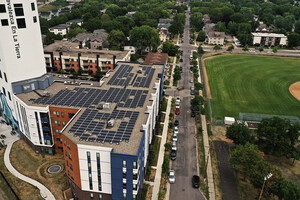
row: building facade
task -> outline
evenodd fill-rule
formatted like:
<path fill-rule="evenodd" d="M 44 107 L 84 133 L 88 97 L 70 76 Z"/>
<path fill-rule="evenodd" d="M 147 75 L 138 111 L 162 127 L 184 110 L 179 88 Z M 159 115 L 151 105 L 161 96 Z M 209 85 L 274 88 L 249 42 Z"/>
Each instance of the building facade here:
<path fill-rule="evenodd" d="M 208 32 L 207 35 L 206 40 L 205 42 L 209 44 L 216 45 L 224 45 L 225 39 L 225 33 L 223 32 L 218 32 L 210 31 L 212 32 Z"/>
<path fill-rule="evenodd" d="M 287 45 L 287 36 L 283 35 L 285 34 L 266 33 L 262 33 L 258 32 L 259 33 L 252 33 L 253 39 L 253 45 L 268 46 L 280 46 L 282 47 Z"/>

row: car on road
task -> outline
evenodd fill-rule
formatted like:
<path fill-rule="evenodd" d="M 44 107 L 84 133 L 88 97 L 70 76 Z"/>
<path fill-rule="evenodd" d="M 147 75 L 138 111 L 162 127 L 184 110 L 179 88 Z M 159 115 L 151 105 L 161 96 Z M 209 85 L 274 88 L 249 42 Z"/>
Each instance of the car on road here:
<path fill-rule="evenodd" d="M 182 70 L 183 70 L 181 65 L 180 67 L 180 71 L 182 74 Z"/>
<path fill-rule="evenodd" d="M 191 95 L 195 95 L 195 90 L 193 86 L 192 86 L 190 91 Z"/>
<path fill-rule="evenodd" d="M 176 99 L 176 104 L 178 102 L 179 104 L 181 100 L 179 96 L 177 96 Z"/>
<path fill-rule="evenodd" d="M 179 126 L 179 121 L 177 120 L 175 120 L 174 124 L 175 126 Z"/>
<path fill-rule="evenodd" d="M 196 175 L 195 174 L 192 178 L 192 183 L 194 188 L 199 188 L 200 184 L 200 177 Z"/>
<path fill-rule="evenodd" d="M 190 79 L 190 83 L 193 83 L 194 82 L 193 79 Z"/>
<path fill-rule="evenodd" d="M 170 170 L 169 175 L 169 183 L 171 184 L 175 183 L 175 171 L 174 170 Z"/>
<path fill-rule="evenodd" d="M 190 61 L 190 65 L 193 65 L 193 61 Z"/>
<path fill-rule="evenodd" d="M 177 142 L 178 140 L 178 131 L 176 133 L 175 131 L 172 138 L 172 142 L 173 141 Z"/>
<path fill-rule="evenodd" d="M 250 53 L 255 53 L 255 50 L 249 50 Z"/>
<path fill-rule="evenodd" d="M 176 158 L 176 151 L 174 150 L 172 150 L 170 154 L 171 159 L 173 162 Z"/>
<path fill-rule="evenodd" d="M 172 150 L 177 151 L 177 146 L 175 141 L 173 141 L 172 146 Z"/>
<path fill-rule="evenodd" d="M 183 59 L 181 57 L 180 62 L 183 62 Z"/>
<path fill-rule="evenodd" d="M 178 126 L 174 126 L 174 131 L 178 131 Z"/>
<path fill-rule="evenodd" d="M 175 114 L 178 115 L 180 114 L 180 106 L 177 105 L 175 110 Z"/>
<path fill-rule="evenodd" d="M 193 110 L 191 113 L 191 117 L 195 118 L 193 117 L 195 117 L 195 112 Z"/>
<path fill-rule="evenodd" d="M 190 69 L 191 72 L 193 72 L 193 66 L 191 66 Z"/>
<path fill-rule="evenodd" d="M 190 55 L 190 59 L 192 62 L 193 58 L 193 55 Z"/>

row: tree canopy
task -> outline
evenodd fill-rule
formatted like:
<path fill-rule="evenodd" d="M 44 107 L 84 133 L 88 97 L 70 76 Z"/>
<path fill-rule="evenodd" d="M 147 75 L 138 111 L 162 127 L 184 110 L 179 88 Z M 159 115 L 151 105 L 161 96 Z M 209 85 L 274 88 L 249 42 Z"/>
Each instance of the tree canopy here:
<path fill-rule="evenodd" d="M 254 142 L 254 138 L 251 135 L 249 128 L 243 124 L 241 124 L 235 123 L 226 128 L 226 137 L 232 140 L 233 140 L 234 143 L 238 145 L 245 145 L 247 142 L 252 143 Z"/>

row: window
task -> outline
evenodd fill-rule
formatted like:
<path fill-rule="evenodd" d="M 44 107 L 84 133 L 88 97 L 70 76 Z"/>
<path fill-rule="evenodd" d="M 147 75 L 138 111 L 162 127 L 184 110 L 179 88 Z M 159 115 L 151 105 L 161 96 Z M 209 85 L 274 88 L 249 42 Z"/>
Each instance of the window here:
<path fill-rule="evenodd" d="M 66 149 L 65 151 L 65 155 L 68 156 Z"/>
<path fill-rule="evenodd" d="M 69 154 L 69 159 L 72 160 L 72 157 L 70 153 Z"/>
<path fill-rule="evenodd" d="M 64 118 L 64 112 L 61 112 L 61 117 Z"/>
<path fill-rule="evenodd" d="M 74 180 L 74 176 L 71 172 L 71 176 L 72 180 Z"/>
<path fill-rule="evenodd" d="M 126 172 L 123 172 L 123 179 L 126 179 Z"/>
<path fill-rule="evenodd" d="M 92 199 L 93 199 L 94 196 L 92 192 L 90 195 L 91 200 Z"/>
<path fill-rule="evenodd" d="M 59 133 L 59 131 L 60 130 L 56 129 L 56 132 Z"/>
<path fill-rule="evenodd" d="M 53 115 L 56 115 L 56 111 L 53 111 Z"/>
<path fill-rule="evenodd" d="M 71 163 L 70 164 L 70 168 L 73 172 L 73 167 Z"/>
<path fill-rule="evenodd" d="M 126 168 L 126 162 L 127 161 L 123 160 L 123 168 Z"/>
<path fill-rule="evenodd" d="M 61 127 L 61 125 L 60 121 L 57 121 L 59 127 L 60 125 Z"/>
<path fill-rule="evenodd" d="M 123 199 L 126 199 L 126 193 L 123 193 Z"/>
<path fill-rule="evenodd" d="M 66 141 L 64 139 L 64 144 L 66 147 Z"/>
<path fill-rule="evenodd" d="M 0 13 L 6 13 L 6 9 L 5 4 L 0 4 Z"/>
<path fill-rule="evenodd" d="M 99 194 L 99 200 L 103 200 L 102 194 Z"/>
<path fill-rule="evenodd" d="M 137 162 L 134 161 L 133 164 L 133 169 L 137 169 Z"/>
<path fill-rule="evenodd" d="M 3 94 L 6 96 L 6 91 L 4 87 L 2 87 Z"/>
<path fill-rule="evenodd" d="M 69 166 L 69 164 L 68 160 L 66 160 L 67 166 Z"/>
<path fill-rule="evenodd" d="M 6 82 L 8 82 L 7 79 L 6 73 L 4 73 L 4 78 Z"/>
<path fill-rule="evenodd" d="M 6 19 L 2 19 L 1 22 L 2 26 L 8 26 L 9 24 L 8 25 L 8 20 Z"/>
<path fill-rule="evenodd" d="M 133 200 L 136 200 L 137 199 L 135 194 L 133 194 Z"/>
<path fill-rule="evenodd" d="M 11 101 L 11 97 L 10 92 L 8 92 L 8 96 L 10 101 Z"/>
<path fill-rule="evenodd" d="M 2 78 L 2 73 L 0 69 L 0 78 Z"/>
<path fill-rule="evenodd" d="M 65 122 L 63 120 L 62 125 L 65 126 Z"/>
<path fill-rule="evenodd" d="M 54 122 L 56 125 L 58 123 L 56 119 Z"/>
<path fill-rule="evenodd" d="M 35 11 L 35 5 L 32 1 L 31 5 L 32 11 Z"/>
<path fill-rule="evenodd" d="M 137 190 L 137 184 L 133 184 L 133 190 Z"/>
<path fill-rule="evenodd" d="M 17 19 L 17 24 L 19 29 L 26 28 L 26 25 L 25 18 L 19 18 L 21 19 Z"/>
<path fill-rule="evenodd" d="M 68 142 L 67 145 L 68 149 L 70 149 L 70 144 Z"/>
<path fill-rule="evenodd" d="M 21 4 L 14 4 L 15 15 L 18 16 L 24 16 L 23 5 Z"/>
<path fill-rule="evenodd" d="M 126 183 L 123 183 L 123 189 L 126 189 Z"/>
<path fill-rule="evenodd" d="M 33 16 L 33 22 L 36 23 L 37 21 L 37 17 L 35 16 Z"/>
<path fill-rule="evenodd" d="M 56 113 L 57 117 L 61 116 L 60 115 L 59 112 Z"/>
<path fill-rule="evenodd" d="M 55 139 L 58 141 L 60 141 L 60 138 Z"/>

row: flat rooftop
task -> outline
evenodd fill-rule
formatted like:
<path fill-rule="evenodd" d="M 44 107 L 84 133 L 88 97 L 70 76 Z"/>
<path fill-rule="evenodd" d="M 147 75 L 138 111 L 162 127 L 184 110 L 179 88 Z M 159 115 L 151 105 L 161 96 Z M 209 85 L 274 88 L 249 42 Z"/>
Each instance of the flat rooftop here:
<path fill-rule="evenodd" d="M 83 83 L 79 85 L 71 85 L 60 82 L 55 82 L 45 90 L 37 90 L 33 92 L 19 94 L 16 96 L 30 106 L 45 107 L 49 106 L 54 107 L 78 109 L 79 110 L 69 123 L 65 126 L 62 133 L 76 144 L 83 144 L 95 146 L 109 147 L 114 149 L 113 152 L 127 154 L 136 155 L 143 135 L 142 130 L 142 125 L 146 123 L 148 118 L 147 107 L 152 105 L 152 94 L 156 92 L 156 88 L 159 89 L 159 79 L 158 75 L 162 73 L 163 65 L 142 65 L 138 63 L 133 63 L 119 62 L 115 70 L 108 73 L 102 80 L 104 83 L 97 82 L 92 85 Z M 109 119 L 114 119 L 114 126 L 108 127 L 107 123 Z M 49 96 L 41 96 L 45 92 L 51 93 Z"/>
<path fill-rule="evenodd" d="M 84 47 L 85 48 L 79 48 L 79 44 L 75 42 L 65 41 L 66 40 L 62 40 L 60 41 L 56 41 L 48 46 L 44 46 L 44 52 L 53 52 L 55 56 L 59 56 L 59 52 L 63 52 L 63 56 L 78 56 L 78 52 L 79 54 L 80 52 L 82 57 L 86 56 L 89 57 L 95 57 L 99 54 L 101 60 L 101 58 L 111 58 L 116 55 L 116 59 L 120 60 L 124 58 L 129 52 L 130 51 L 118 51 L 106 50 L 88 49 Z"/>
<path fill-rule="evenodd" d="M 253 36 L 266 37 L 277 37 L 286 38 L 288 37 L 283 34 L 269 33 L 263 33 L 257 32 L 259 33 L 252 33 Z"/>

